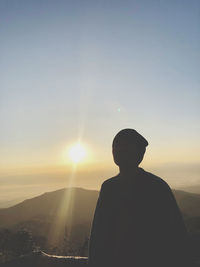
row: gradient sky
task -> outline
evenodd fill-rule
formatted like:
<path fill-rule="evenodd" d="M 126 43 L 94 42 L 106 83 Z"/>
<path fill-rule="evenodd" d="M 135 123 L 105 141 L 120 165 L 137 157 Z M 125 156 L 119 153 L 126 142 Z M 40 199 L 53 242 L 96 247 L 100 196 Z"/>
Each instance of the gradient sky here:
<path fill-rule="evenodd" d="M 187 183 L 191 177 L 186 177 L 192 169 L 194 177 L 193 183 L 200 182 L 199 170 L 200 154 L 200 125 L 199 120 L 200 110 L 199 106 L 200 98 L 200 0 L 171 0 L 167 1 L 153 0 L 118 1 L 114 0 L 89 1 L 49 0 L 0 0 L 0 70 L 1 76 L 0 85 L 0 183 L 5 183 L 5 177 L 15 176 L 15 169 L 20 174 L 20 169 L 29 168 L 30 172 L 36 172 L 37 168 L 49 168 L 63 165 L 63 151 L 72 143 L 80 139 L 88 148 L 90 155 L 87 163 L 88 169 L 98 170 L 99 165 L 111 168 L 111 143 L 115 134 L 122 128 L 136 128 L 150 143 L 144 163 L 149 168 L 161 166 L 166 169 L 171 168 L 171 177 L 181 177 L 187 172 L 183 182 Z"/>

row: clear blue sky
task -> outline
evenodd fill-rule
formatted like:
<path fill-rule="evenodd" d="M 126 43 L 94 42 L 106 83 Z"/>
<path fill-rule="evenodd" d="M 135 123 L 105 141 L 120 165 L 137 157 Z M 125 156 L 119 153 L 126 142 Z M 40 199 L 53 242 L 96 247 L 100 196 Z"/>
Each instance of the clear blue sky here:
<path fill-rule="evenodd" d="M 199 164 L 200 158 L 199 146 L 200 126 L 199 120 L 200 110 L 199 106 L 200 94 L 200 0 L 171 0 L 167 1 L 157 0 L 117 1 L 47 0 L 0 0 L 0 74 L 0 121 L 1 125 L 0 138 L 0 168 L 4 169 L 12 166 L 47 165 L 57 164 L 63 148 L 66 144 L 76 141 L 77 137 L 90 146 L 95 160 L 106 160 L 111 158 L 110 149 L 113 136 L 124 127 L 134 128 L 143 134 L 150 144 L 146 163 L 167 162 Z"/>

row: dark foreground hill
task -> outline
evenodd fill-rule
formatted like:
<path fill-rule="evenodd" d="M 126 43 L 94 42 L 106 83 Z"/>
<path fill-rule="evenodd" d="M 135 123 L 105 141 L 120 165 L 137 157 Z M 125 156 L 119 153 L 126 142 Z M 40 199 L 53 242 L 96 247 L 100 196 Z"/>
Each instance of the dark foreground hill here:
<path fill-rule="evenodd" d="M 72 188 L 70 189 L 61 189 L 56 191 L 45 193 L 41 195 L 24 201 L 12 207 L 3 209 L 0 210 L 0 227 L 4 226 L 10 227 L 19 223 L 35 218 L 51 218 L 55 216 L 60 216 L 60 212 L 67 213 L 67 220 L 72 220 L 75 224 L 84 222 L 88 222 L 93 214 L 98 195 L 98 191 L 87 190 L 80 188 Z"/>
<path fill-rule="evenodd" d="M 47 254 L 42 252 L 37 252 L 39 253 L 33 253 L 29 255 L 27 255 L 18 259 L 13 260 L 2 264 L 2 267 L 52 267 L 84 267 L 88 266 L 86 257 L 65 257 L 61 256 L 61 257 L 56 256 Z M 200 267 L 200 262 L 198 261 L 194 263 L 192 263 L 191 266 L 187 266 L 189 267 Z M 92 266 L 90 267 L 94 267 L 96 266 Z M 182 266 L 178 266 L 176 267 L 180 267 Z"/>
<path fill-rule="evenodd" d="M 12 207 L 0 210 L 0 228 L 5 228 L 14 231 L 24 228 L 31 232 L 36 243 L 45 250 L 51 252 L 50 248 L 62 248 L 67 247 L 74 251 L 75 248 L 83 245 L 87 238 L 88 238 L 95 207 L 98 195 L 98 191 L 95 191 L 78 188 L 72 188 L 70 189 L 63 189 L 46 193 L 37 197 L 23 201 L 23 202 Z M 53 252 L 57 252 L 59 250 L 54 250 Z M 62 249 L 59 253 L 63 253 Z"/>

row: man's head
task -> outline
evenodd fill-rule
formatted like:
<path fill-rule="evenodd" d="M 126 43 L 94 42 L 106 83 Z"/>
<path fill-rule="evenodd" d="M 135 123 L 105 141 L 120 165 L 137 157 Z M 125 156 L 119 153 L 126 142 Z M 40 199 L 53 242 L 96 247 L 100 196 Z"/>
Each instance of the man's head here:
<path fill-rule="evenodd" d="M 117 134 L 114 138 L 113 142 L 112 147 L 114 162 L 120 167 L 137 167 L 141 162 L 144 156 L 144 154 L 146 150 L 146 146 L 148 146 L 148 143 L 146 139 L 136 131 L 133 129 L 124 129 L 117 133 Z"/>

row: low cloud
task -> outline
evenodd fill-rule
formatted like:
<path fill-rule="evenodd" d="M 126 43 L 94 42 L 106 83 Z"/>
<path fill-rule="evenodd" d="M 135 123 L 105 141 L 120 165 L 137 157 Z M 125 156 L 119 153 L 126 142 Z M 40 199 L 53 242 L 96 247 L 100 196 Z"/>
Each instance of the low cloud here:
<path fill-rule="evenodd" d="M 99 190 L 102 182 L 110 177 L 115 176 L 119 171 L 113 166 L 95 165 L 84 169 L 80 169 L 73 173 L 68 169 L 61 168 L 59 169 L 54 168 L 45 170 L 33 171 L 29 175 L 28 171 L 24 173 L 20 173 L 4 176 L 6 175 L 0 175 L 0 201 L 6 201 L 18 198 L 29 198 L 43 193 L 49 191 L 53 191 L 61 188 L 73 186 Z M 173 188 L 191 187 L 200 185 L 200 163 L 166 163 L 161 165 L 149 166 L 141 166 L 147 171 L 149 171 L 162 178 Z"/>

